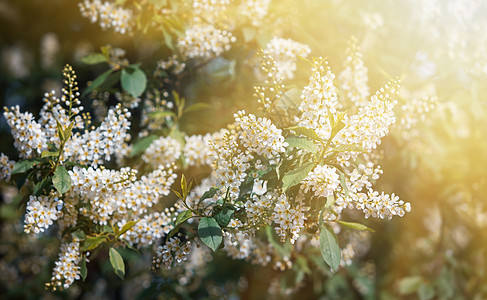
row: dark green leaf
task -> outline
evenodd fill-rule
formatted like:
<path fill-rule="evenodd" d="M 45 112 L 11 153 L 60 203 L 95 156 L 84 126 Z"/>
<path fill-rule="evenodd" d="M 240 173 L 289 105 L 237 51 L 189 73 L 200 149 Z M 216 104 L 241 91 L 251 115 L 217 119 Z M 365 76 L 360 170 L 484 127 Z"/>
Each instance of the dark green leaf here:
<path fill-rule="evenodd" d="M 86 236 L 84 232 L 80 229 L 77 230 L 71 233 L 72 237 L 75 239 L 81 240 L 85 240 L 86 238 Z"/>
<path fill-rule="evenodd" d="M 139 68 L 132 68 L 126 67 L 128 68 L 123 69 L 121 75 L 121 84 L 123 89 L 134 97 L 138 97 L 142 94 L 146 87 L 147 83 L 147 78 L 144 72 Z"/>
<path fill-rule="evenodd" d="M 122 257 L 118 252 L 117 250 L 112 247 L 111 249 L 110 247 L 109 254 L 110 262 L 114 270 L 115 274 L 121 278 L 122 279 L 124 279 L 125 269 L 124 262 Z"/>
<path fill-rule="evenodd" d="M 47 189 L 52 178 L 49 176 L 45 177 L 39 182 L 35 184 L 33 191 L 33 194 L 37 196 L 41 195 L 42 191 L 46 189 Z"/>
<path fill-rule="evenodd" d="M 212 187 L 211 186 L 210 190 L 206 191 L 201 197 L 198 202 L 199 203 L 206 199 L 214 197 L 220 188 Z"/>
<path fill-rule="evenodd" d="M 27 160 L 22 160 L 15 163 L 11 174 L 18 174 L 23 173 L 29 170 L 41 161 L 38 159 L 25 159 Z"/>
<path fill-rule="evenodd" d="M 198 228 L 198 234 L 200 238 L 208 247 L 214 251 L 219 247 L 222 241 L 222 231 L 218 223 L 214 218 L 210 217 L 203 217 L 200 221 Z"/>
<path fill-rule="evenodd" d="M 107 62 L 107 59 L 103 54 L 99 53 L 92 53 L 86 56 L 81 59 L 83 63 L 91 65 L 100 63 Z"/>
<path fill-rule="evenodd" d="M 228 225 L 232 218 L 234 213 L 234 210 L 224 207 L 222 210 L 215 215 L 215 219 L 222 227 L 226 227 Z"/>
<path fill-rule="evenodd" d="M 312 162 L 308 162 L 284 174 L 283 178 L 282 179 L 284 192 L 291 187 L 298 184 L 299 183 L 307 176 L 310 171 L 314 169 L 315 165 L 316 164 Z"/>
<path fill-rule="evenodd" d="M 64 166 L 60 165 L 56 169 L 54 173 L 53 180 L 52 178 L 53 185 L 58 192 L 62 194 L 66 193 L 70 188 L 72 183 L 69 174 Z"/>
<path fill-rule="evenodd" d="M 338 244 L 337 239 L 331 228 L 326 225 L 321 227 L 320 238 L 320 249 L 324 260 L 331 268 L 333 272 L 337 271 L 340 265 L 341 255 L 341 251 Z"/>
<path fill-rule="evenodd" d="M 110 69 L 100 75 L 94 80 L 92 82 L 85 90 L 83 93 L 83 95 L 85 95 L 96 89 L 102 85 L 113 71 L 113 69 Z"/>
<path fill-rule="evenodd" d="M 83 281 L 85 281 L 87 275 L 86 258 L 87 257 L 83 256 L 80 264 L 80 274 L 82 278 Z"/>
<path fill-rule="evenodd" d="M 312 153 L 316 153 L 318 151 L 318 147 L 310 140 L 304 137 L 289 136 L 285 140 L 289 145 L 289 147 L 293 147 L 306 150 Z"/>

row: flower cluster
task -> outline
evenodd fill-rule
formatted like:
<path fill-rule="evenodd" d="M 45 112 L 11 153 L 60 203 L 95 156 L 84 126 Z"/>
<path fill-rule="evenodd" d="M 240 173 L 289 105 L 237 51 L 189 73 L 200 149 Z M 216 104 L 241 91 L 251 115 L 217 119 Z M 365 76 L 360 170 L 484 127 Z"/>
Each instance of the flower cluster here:
<path fill-rule="evenodd" d="M 336 168 L 328 166 L 324 166 L 318 165 L 313 169 L 303 181 L 303 188 L 305 193 L 311 190 L 316 197 L 326 197 L 331 196 L 338 187 L 340 183 L 340 179 L 338 174 Z"/>
<path fill-rule="evenodd" d="M 58 198 L 53 196 L 41 196 L 37 197 L 30 194 L 26 209 L 26 214 L 24 222 L 24 231 L 28 234 L 32 233 L 37 234 L 41 233 L 54 223 L 53 221 L 57 220 L 62 214 L 59 208 L 60 203 Z"/>
<path fill-rule="evenodd" d="M 142 160 L 147 163 L 155 165 L 156 166 L 169 164 L 173 163 L 180 157 L 181 153 L 181 144 L 176 140 L 172 138 L 168 137 L 162 137 L 152 142 L 148 149 L 143 153 Z"/>
<path fill-rule="evenodd" d="M 305 86 L 302 95 L 301 94 L 302 101 L 299 108 L 302 113 L 299 125 L 314 129 L 319 136 L 323 139 L 328 139 L 331 134 L 331 125 L 328 119 L 328 115 L 335 114 L 338 103 L 336 88 L 333 82 L 335 76 L 331 71 L 326 62 L 323 64 L 320 57 L 320 61 L 316 61 L 313 66 L 309 84 Z"/>
<path fill-rule="evenodd" d="M 85 0 L 79 4 L 79 8 L 83 17 L 89 18 L 92 23 L 98 22 L 102 29 L 113 28 L 114 31 L 119 33 L 124 34 L 131 31 L 132 14 L 131 10 L 122 8 L 107 1 L 103 2 L 100 0 Z"/>
<path fill-rule="evenodd" d="M 195 24 L 194 26 L 186 30 L 184 36 L 180 37 L 177 44 L 183 58 L 190 59 L 209 59 L 220 55 L 224 52 L 230 50 L 231 44 L 237 40 L 230 32 L 216 28 L 212 25 Z"/>
<path fill-rule="evenodd" d="M 360 52 L 360 48 L 357 44 L 356 38 L 352 37 L 349 48 L 347 48 L 347 57 L 344 63 L 344 70 L 339 74 L 338 79 L 340 82 L 340 91 L 345 94 L 348 100 L 356 106 L 361 107 L 367 105 L 370 93 L 368 85 L 368 79 L 367 70 L 362 59 L 362 53 Z"/>
<path fill-rule="evenodd" d="M 16 161 L 9 160 L 8 156 L 2 153 L 0 153 L 0 181 L 9 181 L 10 179 L 11 173 L 13 169 L 15 162 Z"/>
<path fill-rule="evenodd" d="M 189 254 L 191 249 L 191 241 L 182 242 L 179 237 L 172 237 L 163 246 L 159 246 L 156 252 L 156 254 L 153 260 L 153 265 L 156 269 L 161 267 L 161 265 L 170 270 L 174 262 L 179 264 L 187 260 Z"/>
<path fill-rule="evenodd" d="M 297 67 L 296 62 L 299 57 L 305 58 L 310 54 L 311 50 L 307 45 L 297 42 L 291 39 L 287 39 L 275 37 L 265 46 L 264 52 L 273 57 L 275 61 L 278 70 L 279 76 L 283 79 L 292 79 Z"/>
<path fill-rule="evenodd" d="M 49 287 L 54 290 L 60 289 L 67 288 L 76 280 L 80 280 L 80 267 L 79 265 L 81 261 L 80 248 L 80 243 L 75 239 L 72 243 L 63 243 L 61 246 L 61 251 L 59 255 L 59 260 L 55 262 L 55 267 L 52 274 L 51 282 L 46 284 L 46 287 Z"/>
<path fill-rule="evenodd" d="M 240 4 L 239 10 L 241 14 L 251 20 L 251 21 L 254 26 L 258 26 L 261 22 L 264 17 L 268 14 L 268 11 L 271 0 L 245 0 Z"/>
<path fill-rule="evenodd" d="M 280 195 L 274 208 L 272 216 L 273 221 L 279 225 L 275 229 L 282 241 L 284 242 L 289 234 L 291 244 L 294 244 L 299 237 L 300 232 L 304 227 L 304 221 L 306 220 L 305 211 L 309 209 L 301 204 L 291 206 L 285 195 Z"/>

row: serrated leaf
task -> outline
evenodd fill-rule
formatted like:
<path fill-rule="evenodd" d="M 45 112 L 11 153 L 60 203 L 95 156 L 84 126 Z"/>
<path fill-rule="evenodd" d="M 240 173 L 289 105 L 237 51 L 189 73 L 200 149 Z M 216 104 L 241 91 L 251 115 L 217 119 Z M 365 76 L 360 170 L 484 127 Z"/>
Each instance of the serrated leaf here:
<path fill-rule="evenodd" d="M 326 225 L 321 228 L 319 241 L 320 243 L 320 248 L 324 261 L 329 265 L 333 272 L 337 271 L 340 265 L 341 255 L 341 251 L 339 246 L 335 235 L 331 229 Z"/>
<path fill-rule="evenodd" d="M 41 161 L 38 159 L 25 159 L 27 160 L 22 160 L 15 163 L 12 170 L 11 174 L 20 174 L 25 172 L 29 170 Z"/>
<path fill-rule="evenodd" d="M 336 152 L 366 152 L 366 150 L 359 146 L 355 145 L 338 145 L 337 147 L 333 148 L 333 151 Z"/>
<path fill-rule="evenodd" d="M 89 65 L 103 63 L 103 62 L 107 62 L 107 59 L 103 54 L 99 53 L 93 53 L 86 56 L 81 59 L 82 62 Z"/>
<path fill-rule="evenodd" d="M 420 276 L 409 276 L 411 277 L 406 277 L 402 279 L 399 283 L 399 292 L 401 295 L 405 295 L 413 293 L 417 291 L 423 282 L 423 278 Z"/>
<path fill-rule="evenodd" d="M 198 202 L 199 203 L 206 199 L 214 197 L 220 188 L 212 187 L 211 186 L 210 190 L 206 191 L 201 197 Z"/>
<path fill-rule="evenodd" d="M 125 269 L 124 262 L 122 257 L 118 252 L 117 250 L 112 247 L 111 249 L 110 247 L 109 254 L 110 262 L 114 270 L 115 274 L 121 278 L 122 279 L 124 279 Z"/>
<path fill-rule="evenodd" d="M 85 255 L 84 257 L 83 255 L 80 265 L 80 274 L 82 278 L 82 279 L 84 282 L 87 276 L 86 258 Z"/>
<path fill-rule="evenodd" d="M 214 251 L 216 251 L 222 242 L 222 231 L 218 223 L 214 218 L 210 217 L 203 217 L 200 221 L 198 228 L 198 233 L 199 237 L 208 247 Z"/>
<path fill-rule="evenodd" d="M 215 220 L 221 225 L 219 226 L 225 227 L 229 224 L 232 218 L 235 211 L 232 209 L 231 209 L 224 207 L 222 210 L 215 215 Z"/>
<path fill-rule="evenodd" d="M 276 104 L 276 108 L 277 107 L 285 111 L 290 110 L 297 110 L 299 107 L 302 101 L 301 96 L 302 92 L 301 90 L 296 88 L 292 88 L 284 93 L 279 99 Z"/>
<path fill-rule="evenodd" d="M 88 236 L 84 242 L 83 244 L 82 251 L 83 252 L 91 250 L 96 248 L 101 244 L 106 241 L 106 237 L 104 236 Z"/>
<path fill-rule="evenodd" d="M 308 175 L 311 170 L 313 170 L 316 164 L 312 162 L 308 162 L 296 168 L 285 173 L 282 179 L 284 192 L 291 187 L 292 187 L 298 184 Z"/>
<path fill-rule="evenodd" d="M 122 70 L 121 75 L 121 84 L 123 89 L 127 92 L 134 97 L 139 97 L 144 91 L 146 87 L 147 83 L 147 78 L 144 72 L 140 68 L 136 67 L 127 67 Z"/>
<path fill-rule="evenodd" d="M 129 156 L 132 158 L 145 151 L 151 144 L 154 140 L 158 139 L 158 136 L 154 135 L 150 135 L 148 136 L 143 138 L 139 140 L 134 144 L 133 145 L 132 150 Z"/>
<path fill-rule="evenodd" d="M 284 140 L 289 144 L 289 147 L 293 147 L 306 150 L 312 153 L 316 153 L 318 151 L 318 147 L 310 140 L 304 137 L 300 137 L 290 136 L 292 137 L 288 137 Z"/>
<path fill-rule="evenodd" d="M 126 223 L 120 230 L 117 234 L 119 235 L 117 236 L 120 236 L 127 232 L 128 231 L 136 225 L 138 221 L 130 221 Z"/>
<path fill-rule="evenodd" d="M 98 88 L 106 81 L 109 76 L 114 70 L 112 69 L 106 71 L 93 80 L 91 84 L 87 87 L 83 93 L 83 95 L 85 95 Z"/>
<path fill-rule="evenodd" d="M 70 188 L 72 183 L 71 179 L 68 172 L 64 166 L 60 165 L 56 169 L 54 173 L 53 180 L 52 178 L 53 185 L 58 192 L 62 194 L 66 193 Z"/>
<path fill-rule="evenodd" d="M 342 221 L 338 221 L 338 223 L 345 226 L 350 228 L 364 231 L 367 230 L 373 232 L 374 232 L 374 230 L 370 228 L 365 225 L 360 223 L 350 222 Z"/>
<path fill-rule="evenodd" d="M 289 127 L 286 129 L 291 130 L 292 130 L 298 135 L 303 135 L 310 138 L 310 139 L 315 140 L 321 141 L 321 139 L 316 132 L 312 129 L 306 127 L 294 126 L 293 127 Z"/>

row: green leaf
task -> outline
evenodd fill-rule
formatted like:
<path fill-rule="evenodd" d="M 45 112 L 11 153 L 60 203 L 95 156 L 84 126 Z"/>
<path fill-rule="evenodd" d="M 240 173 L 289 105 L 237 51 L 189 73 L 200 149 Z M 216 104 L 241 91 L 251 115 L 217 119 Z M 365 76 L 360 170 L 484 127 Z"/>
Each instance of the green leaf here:
<path fill-rule="evenodd" d="M 373 232 L 374 232 L 374 230 L 370 228 L 365 225 L 360 223 L 350 222 L 342 221 L 338 221 L 338 223 L 345 226 L 350 228 L 359 230 L 363 231 L 367 230 Z"/>
<path fill-rule="evenodd" d="M 340 131 L 345 127 L 345 123 L 342 121 L 344 117 L 347 114 L 344 112 L 340 112 L 342 113 L 338 113 L 337 119 L 335 120 L 333 115 L 329 114 L 330 123 L 332 127 L 332 131 L 330 136 L 329 141 L 332 141 L 333 139 L 339 131 Z"/>
<path fill-rule="evenodd" d="M 125 269 L 124 262 L 122 257 L 118 252 L 117 250 L 112 247 L 111 249 L 110 247 L 109 254 L 110 262 L 114 270 L 115 274 L 121 278 L 122 279 L 124 279 Z"/>
<path fill-rule="evenodd" d="M 318 147 L 310 140 L 304 137 L 300 137 L 290 136 L 285 139 L 285 140 L 289 145 L 289 147 L 293 147 L 306 150 L 312 153 L 316 153 L 318 151 Z"/>
<path fill-rule="evenodd" d="M 86 235 L 85 235 L 84 231 L 83 231 L 80 229 L 77 230 L 71 233 L 72 237 L 75 239 L 81 240 L 85 240 L 86 239 Z"/>
<path fill-rule="evenodd" d="M 229 223 L 230 222 L 232 217 L 233 217 L 234 211 L 235 210 L 231 209 L 224 207 L 222 210 L 215 215 L 215 219 L 222 227 L 226 227 Z"/>
<path fill-rule="evenodd" d="M 83 93 L 83 95 L 85 95 L 98 88 L 106 81 L 109 76 L 114 70 L 112 69 L 110 69 L 100 75 L 94 80 L 92 82 L 85 90 Z"/>
<path fill-rule="evenodd" d="M 138 221 L 130 221 L 126 223 L 121 229 L 118 233 L 118 236 L 120 236 L 127 232 L 128 231 L 136 225 Z"/>
<path fill-rule="evenodd" d="M 123 89 L 134 97 L 139 97 L 144 91 L 146 87 L 147 83 L 147 78 L 144 72 L 140 68 L 136 67 L 127 67 L 122 70 L 121 77 L 121 84 Z"/>
<path fill-rule="evenodd" d="M 101 244 L 106 241 L 106 237 L 104 236 L 88 236 L 84 242 L 83 244 L 82 251 L 83 252 L 91 250 L 96 248 Z"/>
<path fill-rule="evenodd" d="M 420 276 L 409 276 L 411 277 L 406 277 L 402 279 L 399 283 L 399 292 L 401 295 L 405 295 L 413 293 L 417 291 L 423 282 L 423 278 Z"/>
<path fill-rule="evenodd" d="M 201 103 L 196 103 L 190 106 L 185 109 L 184 109 L 183 113 L 194 112 L 196 112 L 202 110 L 210 109 L 211 107 L 210 105 L 206 103 L 203 103 L 199 102 Z"/>
<path fill-rule="evenodd" d="M 198 228 L 198 234 L 200 238 L 208 247 L 214 251 L 216 251 L 222 242 L 222 231 L 218 223 L 214 218 L 210 217 L 203 217 L 200 221 Z"/>
<path fill-rule="evenodd" d="M 41 153 L 41 157 L 43 158 L 47 157 L 58 156 L 59 153 L 58 152 L 44 151 Z"/>
<path fill-rule="evenodd" d="M 83 255 L 80 265 L 80 273 L 81 277 L 84 282 L 87 276 L 86 258 L 84 255 Z"/>
<path fill-rule="evenodd" d="M 102 62 L 107 62 L 107 57 L 100 53 L 92 53 L 86 56 L 81 59 L 83 63 L 90 65 L 95 64 L 104 63 Z"/>
<path fill-rule="evenodd" d="M 335 152 L 366 152 L 366 150 L 359 146 L 355 145 L 339 145 L 332 150 Z"/>
<path fill-rule="evenodd" d="M 288 251 L 289 249 L 284 248 L 279 242 L 275 241 L 273 235 L 272 230 L 274 229 L 270 226 L 265 227 L 267 238 L 269 242 L 273 247 L 279 253 L 281 257 L 287 257 L 290 255 L 290 251 Z"/>
<path fill-rule="evenodd" d="M 284 174 L 283 178 L 282 179 L 284 192 L 291 187 L 295 186 L 296 185 L 302 181 L 315 166 L 315 162 L 308 162 Z"/>
<path fill-rule="evenodd" d="M 341 255 L 341 251 L 337 241 L 337 239 L 331 228 L 326 225 L 321 227 L 320 238 L 319 240 L 320 244 L 320 249 L 324 260 L 331 268 L 333 272 L 337 271 L 340 265 Z"/>
<path fill-rule="evenodd" d="M 276 104 L 277 107 L 280 108 L 285 111 L 290 110 L 297 110 L 299 107 L 302 101 L 301 96 L 302 92 L 301 90 L 296 88 L 292 88 L 284 93 L 279 99 Z"/>
<path fill-rule="evenodd" d="M 174 45 L 173 43 L 171 34 L 166 30 L 163 27 L 162 31 L 165 44 L 169 49 L 174 51 Z"/>
<path fill-rule="evenodd" d="M 143 152 L 150 146 L 153 141 L 159 138 L 158 136 L 154 135 L 149 135 L 139 140 L 134 144 L 133 145 L 131 153 L 130 152 L 130 157 L 132 158 Z"/>
<path fill-rule="evenodd" d="M 286 128 L 289 130 L 293 130 L 297 135 L 303 135 L 310 138 L 310 139 L 315 140 L 321 141 L 321 139 L 316 132 L 312 129 L 306 127 L 292 126 L 294 127 L 290 127 Z"/>
<path fill-rule="evenodd" d="M 346 178 L 344 173 L 340 171 L 337 172 L 339 172 L 340 180 L 340 184 L 344 193 L 345 198 L 348 197 L 349 193 L 349 191 L 348 187 L 346 183 Z"/>
<path fill-rule="evenodd" d="M 206 191 L 201 197 L 198 202 L 199 203 L 206 199 L 214 197 L 220 188 L 215 187 L 211 187 L 210 190 Z"/>
<path fill-rule="evenodd" d="M 174 112 L 165 110 L 166 111 L 156 111 L 148 114 L 152 118 L 164 118 L 168 116 L 175 118 L 176 116 L 176 114 Z"/>
<path fill-rule="evenodd" d="M 433 286 L 429 284 L 423 284 L 425 283 L 421 284 L 418 290 L 418 293 L 420 300 L 428 300 L 432 299 L 435 295 L 435 291 Z"/>
<path fill-rule="evenodd" d="M 219 57 L 212 59 L 202 70 L 206 80 L 213 84 L 219 84 L 232 81 L 235 77 L 236 69 L 236 60 L 228 60 L 224 58 L 219 56 Z"/>
<path fill-rule="evenodd" d="M 175 221 L 175 226 L 179 226 L 180 225 L 193 216 L 192 210 L 191 212 L 189 209 L 178 214 Z"/>
<path fill-rule="evenodd" d="M 39 182 L 34 186 L 33 193 L 34 195 L 39 196 L 44 189 L 48 189 L 46 188 L 48 187 L 50 182 L 52 179 L 50 176 L 46 176 L 48 177 L 45 177 Z"/>
<path fill-rule="evenodd" d="M 149 0 L 149 2 L 153 4 L 157 9 L 161 9 L 160 8 L 167 5 L 167 0 Z"/>
<path fill-rule="evenodd" d="M 38 159 L 25 159 L 27 160 L 22 160 L 15 163 L 12 170 L 12 175 L 15 174 L 25 173 L 26 172 L 32 168 L 41 161 Z"/>
<path fill-rule="evenodd" d="M 52 181 L 55 188 L 59 193 L 63 194 L 67 192 L 70 189 L 72 182 L 70 177 L 69 174 L 64 166 L 61 165 L 56 168 Z"/>

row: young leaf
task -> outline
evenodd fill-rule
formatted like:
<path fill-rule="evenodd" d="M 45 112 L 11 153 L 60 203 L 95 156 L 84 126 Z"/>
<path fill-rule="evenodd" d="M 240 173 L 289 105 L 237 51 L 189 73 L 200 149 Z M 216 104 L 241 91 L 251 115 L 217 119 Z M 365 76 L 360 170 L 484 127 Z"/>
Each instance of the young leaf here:
<path fill-rule="evenodd" d="M 318 151 L 318 147 L 311 141 L 308 139 L 304 137 L 300 137 L 290 136 L 292 137 L 288 137 L 284 140 L 289 144 L 289 147 L 293 147 L 306 150 L 312 153 L 316 153 Z"/>
<path fill-rule="evenodd" d="M 338 244 L 336 237 L 331 228 L 326 225 L 321 228 L 320 236 L 319 240 L 320 244 L 320 249 L 324 260 L 331 268 L 333 272 L 337 271 L 340 264 L 341 256 L 341 251 Z"/>
<path fill-rule="evenodd" d="M 89 65 L 102 63 L 107 61 L 107 59 L 103 54 L 99 53 L 93 53 L 86 56 L 81 59 L 82 62 Z"/>
<path fill-rule="evenodd" d="M 368 230 L 372 232 L 374 232 L 374 230 L 370 228 L 363 224 L 359 223 L 352 222 L 338 221 L 338 223 L 345 226 L 350 228 L 365 231 L 363 230 Z"/>
<path fill-rule="evenodd" d="M 201 240 L 210 248 L 214 251 L 219 247 L 222 241 L 222 231 L 218 223 L 214 218 L 210 217 L 203 217 L 200 221 L 198 228 L 198 234 Z"/>
<path fill-rule="evenodd" d="M 14 166 L 11 174 L 18 174 L 23 173 L 29 170 L 35 166 L 36 164 L 40 162 L 40 160 L 36 159 L 25 159 L 27 160 L 23 160 L 16 162 Z"/>
<path fill-rule="evenodd" d="M 127 232 L 128 231 L 137 224 L 138 221 L 130 221 L 126 223 L 121 229 L 118 233 L 118 236 L 120 236 Z"/>
<path fill-rule="evenodd" d="M 147 78 L 144 72 L 139 68 L 128 67 L 123 69 L 121 75 L 121 84 L 123 89 L 134 97 L 138 97 L 142 94 L 146 87 L 147 82 Z"/>
<path fill-rule="evenodd" d="M 289 127 L 286 129 L 294 131 L 297 135 L 303 135 L 310 138 L 310 139 L 315 140 L 321 141 L 321 139 L 316 132 L 312 129 L 306 127 L 292 126 L 294 127 Z"/>
<path fill-rule="evenodd" d="M 86 258 L 84 255 L 83 255 L 80 265 L 80 273 L 81 277 L 84 282 L 87 276 Z"/>
<path fill-rule="evenodd" d="M 105 236 L 88 236 L 84 242 L 83 244 L 82 251 L 83 252 L 88 251 L 94 249 L 107 240 Z"/>
<path fill-rule="evenodd" d="M 367 152 L 362 147 L 355 145 L 339 145 L 332 150 L 335 152 Z"/>
<path fill-rule="evenodd" d="M 316 164 L 312 162 L 308 162 L 284 174 L 283 178 L 282 179 L 284 192 L 291 187 L 292 187 L 301 182 L 307 176 L 310 171 L 314 169 L 315 165 Z"/>
<path fill-rule="evenodd" d="M 125 269 L 124 262 L 122 257 L 118 252 L 117 250 L 112 247 L 111 249 L 110 247 L 109 254 L 110 262 L 114 270 L 115 274 L 121 278 L 122 279 L 124 279 Z"/>
<path fill-rule="evenodd" d="M 59 193 L 63 194 L 69 190 L 71 186 L 72 182 L 68 172 L 67 171 L 65 167 L 61 165 L 56 168 L 52 181 L 54 186 Z"/>
<path fill-rule="evenodd" d="M 292 88 L 284 93 L 279 99 L 276 104 L 277 107 L 280 108 L 285 111 L 292 110 L 297 110 L 302 101 L 301 96 L 302 92 L 301 90 L 296 88 Z"/>
<path fill-rule="evenodd" d="M 178 214 L 177 218 L 176 216 L 175 225 L 176 227 L 180 225 L 193 216 L 193 214 L 189 209 Z"/>

